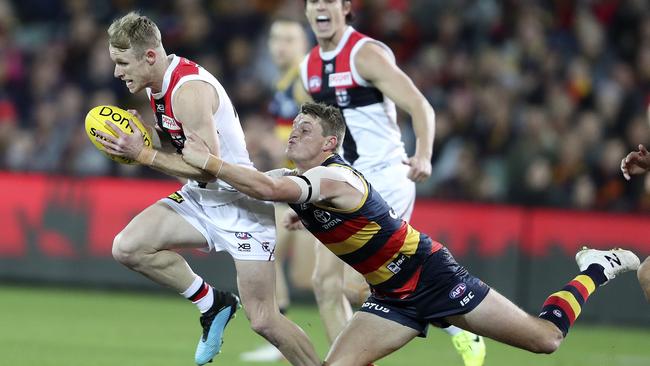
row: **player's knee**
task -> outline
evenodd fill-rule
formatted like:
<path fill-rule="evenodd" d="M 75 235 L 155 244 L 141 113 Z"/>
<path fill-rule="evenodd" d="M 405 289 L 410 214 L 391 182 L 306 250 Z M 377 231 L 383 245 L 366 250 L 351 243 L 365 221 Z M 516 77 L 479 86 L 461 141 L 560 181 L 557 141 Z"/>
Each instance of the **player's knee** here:
<path fill-rule="evenodd" d="M 249 317 L 250 324 L 253 331 L 265 338 L 268 338 L 271 334 L 273 330 L 272 321 L 271 317 L 267 316 L 263 316 L 254 314 L 250 314 Z"/>
<path fill-rule="evenodd" d="M 131 238 L 123 233 L 119 233 L 114 239 L 112 249 L 112 254 L 114 259 L 120 263 L 128 267 L 133 267 L 141 262 L 141 253 L 137 249 L 137 247 Z"/>
<path fill-rule="evenodd" d="M 251 329 L 262 336 L 268 339 L 268 335 L 273 331 L 273 326 L 277 320 L 276 316 L 280 316 L 279 311 L 270 304 L 272 303 L 257 298 L 247 298 L 243 304 L 246 316 L 250 323 Z"/>

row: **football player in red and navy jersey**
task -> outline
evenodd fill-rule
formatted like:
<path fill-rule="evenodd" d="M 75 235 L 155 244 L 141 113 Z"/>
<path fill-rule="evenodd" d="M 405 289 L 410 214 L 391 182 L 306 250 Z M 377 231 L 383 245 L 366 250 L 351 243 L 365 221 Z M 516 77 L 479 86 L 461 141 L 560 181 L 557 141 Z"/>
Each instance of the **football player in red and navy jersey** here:
<path fill-rule="evenodd" d="M 444 246 L 418 231 L 400 218 L 364 176 L 341 158 L 337 153 L 345 132 L 345 125 L 338 108 L 316 103 L 306 103 L 294 122 L 287 149 L 287 156 L 296 164 L 297 170 L 283 176 L 271 176 L 229 163 L 210 153 L 206 144 L 197 136 L 190 137 L 183 150 L 183 159 L 191 165 L 203 167 L 217 179 L 226 181 L 241 192 L 262 200 L 288 202 L 304 226 L 322 242 L 325 247 L 364 276 L 372 291 L 371 295 L 336 339 L 326 358 L 324 365 L 337 366 L 365 366 L 397 350 L 417 336 L 425 336 L 429 324 L 440 326 L 452 324 L 507 344 L 537 353 L 552 353 L 558 349 L 588 298 L 597 288 L 624 272 L 636 270 L 640 262 L 634 253 L 621 249 L 606 251 L 584 249 L 575 256 L 581 272 L 562 288 L 547 298 L 538 317 L 528 314 L 460 266 Z"/>
<path fill-rule="evenodd" d="M 403 220 L 409 221 L 415 200 L 415 183 L 427 179 L 431 173 L 431 160 L 435 128 L 435 115 L 432 107 L 406 74 L 397 66 L 391 49 L 383 43 L 358 32 L 349 23 L 352 17 L 350 0 L 305 0 L 306 16 L 319 44 L 307 54 L 301 65 L 301 73 L 303 85 L 315 101 L 341 108 L 348 129 L 342 144 L 342 157 L 356 169 L 362 172 Z M 314 282 L 314 288 L 322 316 L 331 340 L 338 334 L 349 318 L 343 308 L 346 304 L 336 290 L 342 273 L 341 264 L 329 253 L 321 248 L 318 254 L 314 278 L 322 282 Z M 485 345 L 482 338 L 451 325 L 444 330 L 452 337 L 452 342 L 462 357 L 466 366 L 482 366 L 485 355 Z M 411 118 L 416 138 L 415 154 L 407 158 L 397 121 L 396 106 L 408 113 Z"/>

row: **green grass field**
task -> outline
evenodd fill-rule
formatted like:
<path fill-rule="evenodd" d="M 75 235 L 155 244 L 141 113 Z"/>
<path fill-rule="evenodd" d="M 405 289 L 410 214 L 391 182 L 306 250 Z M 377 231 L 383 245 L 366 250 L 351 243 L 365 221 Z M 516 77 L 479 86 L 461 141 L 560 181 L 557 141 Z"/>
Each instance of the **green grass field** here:
<path fill-rule="evenodd" d="M 135 365 L 141 366 L 192 365 L 195 345 L 200 333 L 196 309 L 180 297 L 129 293 L 13 287 L 1 286 L 0 291 L 0 365 L 24 366 Z M 552 355 L 534 355 L 489 341 L 486 366 L 546 366 L 650 366 L 650 329 L 581 326 L 577 324 L 560 350 Z M 401 365 L 462 365 L 445 333 L 433 330 L 427 339 L 416 339 L 406 347 L 378 363 L 380 366 Z M 245 365 L 237 359 L 239 354 L 263 343 L 262 338 L 252 332 L 242 310 L 228 327 L 222 352 L 215 360 L 214 365 Z M 292 308 L 290 315 L 310 336 L 323 357 L 327 350 L 323 329 L 314 307 L 302 306 Z M 288 365 L 286 362 L 273 365 Z"/>

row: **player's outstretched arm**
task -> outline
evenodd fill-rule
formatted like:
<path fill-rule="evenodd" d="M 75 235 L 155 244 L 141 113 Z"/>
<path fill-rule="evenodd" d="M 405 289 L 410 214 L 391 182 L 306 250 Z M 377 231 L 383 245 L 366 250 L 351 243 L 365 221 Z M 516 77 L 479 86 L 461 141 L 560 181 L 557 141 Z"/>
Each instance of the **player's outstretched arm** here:
<path fill-rule="evenodd" d="M 432 107 L 406 74 L 396 65 L 386 50 L 376 43 L 369 42 L 364 44 L 356 55 L 354 62 L 360 76 L 374 85 L 385 95 L 411 116 L 416 139 L 416 147 L 414 156 L 409 159 L 408 163 L 411 167 L 408 178 L 416 182 L 423 181 L 431 175 L 431 160 L 435 130 L 435 114 Z"/>
<path fill-rule="evenodd" d="M 302 194 L 299 186 L 287 177 L 272 177 L 253 169 L 228 163 L 211 154 L 205 141 L 201 138 L 195 135 L 190 135 L 185 143 L 182 157 L 188 164 L 210 173 L 213 178 L 221 179 L 231 185 L 240 192 L 257 199 L 270 201 L 287 202 L 298 202 Z"/>

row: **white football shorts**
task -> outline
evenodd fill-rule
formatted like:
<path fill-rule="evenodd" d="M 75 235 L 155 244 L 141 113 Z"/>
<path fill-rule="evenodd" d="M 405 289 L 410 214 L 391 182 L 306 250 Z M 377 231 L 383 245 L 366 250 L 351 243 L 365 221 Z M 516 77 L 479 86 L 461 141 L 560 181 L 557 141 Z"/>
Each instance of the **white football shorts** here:
<path fill-rule="evenodd" d="M 361 172 L 374 188 L 402 219 L 408 222 L 410 219 L 413 211 L 415 199 L 415 183 L 407 177 L 410 167 L 400 162 L 391 164 L 386 163 Z"/>
<path fill-rule="evenodd" d="M 237 192 L 218 192 L 220 198 L 216 200 L 209 198 L 216 192 L 186 185 L 182 189 L 160 200 L 172 208 L 205 237 L 209 247 L 200 250 L 208 252 L 212 250 L 219 251 L 226 251 L 236 260 L 257 260 L 270 261 L 274 260 L 274 255 L 276 235 L 274 209 L 273 203 L 254 199 Z"/>

